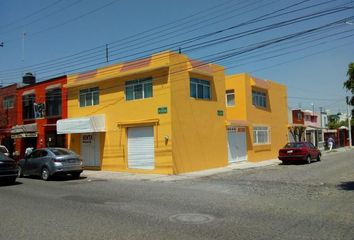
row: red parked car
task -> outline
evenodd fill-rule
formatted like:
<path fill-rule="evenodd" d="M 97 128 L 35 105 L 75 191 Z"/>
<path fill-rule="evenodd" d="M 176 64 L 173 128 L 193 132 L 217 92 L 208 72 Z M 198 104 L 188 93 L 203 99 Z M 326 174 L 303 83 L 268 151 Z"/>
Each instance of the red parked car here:
<path fill-rule="evenodd" d="M 292 161 L 306 161 L 306 163 L 310 164 L 312 160 L 316 159 L 318 161 L 322 160 L 321 159 L 321 153 L 312 143 L 306 142 L 290 142 L 292 143 L 287 143 L 283 148 L 279 150 L 279 154 L 278 158 L 284 163 L 282 164 L 286 164 Z"/>

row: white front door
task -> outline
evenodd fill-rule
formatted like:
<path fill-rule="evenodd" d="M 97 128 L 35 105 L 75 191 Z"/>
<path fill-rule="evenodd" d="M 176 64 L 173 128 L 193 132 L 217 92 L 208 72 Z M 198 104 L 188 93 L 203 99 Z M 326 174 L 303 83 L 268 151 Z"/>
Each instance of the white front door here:
<path fill-rule="evenodd" d="M 246 129 L 242 127 L 228 127 L 227 131 L 228 133 L 228 155 L 229 163 L 233 163 L 247 160 L 247 155 L 246 134 Z"/>
<path fill-rule="evenodd" d="M 99 133 L 83 133 L 85 134 L 81 134 L 81 154 L 80 154 L 84 161 L 83 160 L 83 164 L 84 166 L 95 167 L 99 167 L 100 165 L 100 148 Z"/>
<path fill-rule="evenodd" d="M 154 137 L 153 126 L 147 127 L 136 127 L 128 128 L 128 168 L 141 169 L 154 169 L 155 165 L 154 158 Z"/>

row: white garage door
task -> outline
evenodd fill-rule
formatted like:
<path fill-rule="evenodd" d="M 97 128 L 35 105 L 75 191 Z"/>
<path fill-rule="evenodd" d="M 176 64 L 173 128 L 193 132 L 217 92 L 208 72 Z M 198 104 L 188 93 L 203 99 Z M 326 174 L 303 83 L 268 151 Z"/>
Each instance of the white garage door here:
<path fill-rule="evenodd" d="M 228 153 L 229 163 L 233 163 L 247 160 L 247 156 L 246 137 L 246 133 L 245 128 L 235 127 L 228 127 L 227 132 L 228 130 Z"/>
<path fill-rule="evenodd" d="M 141 169 L 154 169 L 154 140 L 153 127 L 134 127 L 132 128 L 128 128 L 128 168 Z"/>

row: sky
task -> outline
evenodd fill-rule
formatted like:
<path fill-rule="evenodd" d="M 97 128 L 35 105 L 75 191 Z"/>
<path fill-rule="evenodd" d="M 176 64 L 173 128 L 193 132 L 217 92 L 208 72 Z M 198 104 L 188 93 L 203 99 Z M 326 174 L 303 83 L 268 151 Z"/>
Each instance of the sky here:
<path fill-rule="evenodd" d="M 346 74 L 349 62 L 354 62 L 354 2 L 350 0 L 242 0 L 181 0 L 177 1 L 163 0 L 33 0 L 0 0 L 0 42 L 4 43 L 0 50 L 0 83 L 4 86 L 21 81 L 21 76 L 27 72 L 33 72 L 40 82 L 60 75 L 81 72 L 115 63 L 132 60 L 165 50 L 181 51 L 192 58 L 225 66 L 227 75 L 246 72 L 256 77 L 275 81 L 286 85 L 288 89 L 288 108 L 314 109 L 318 112 L 320 107 L 332 114 L 340 112 L 346 113 L 345 96 L 349 94 L 343 87 L 343 83 L 347 78 Z M 108 63 L 106 57 L 106 46 L 108 50 Z"/>

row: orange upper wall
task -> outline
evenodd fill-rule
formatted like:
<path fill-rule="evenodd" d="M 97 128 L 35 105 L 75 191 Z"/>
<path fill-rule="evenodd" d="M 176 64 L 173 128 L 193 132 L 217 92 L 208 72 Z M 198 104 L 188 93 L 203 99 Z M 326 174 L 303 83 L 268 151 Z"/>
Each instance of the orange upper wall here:
<path fill-rule="evenodd" d="M 227 154 L 227 147 L 225 125 L 226 116 L 225 99 L 224 69 L 222 67 L 212 64 L 203 65 L 203 68 L 195 69 L 195 67 L 202 64 L 195 61 L 189 65 L 187 57 L 176 54 L 171 60 L 171 65 L 170 72 L 175 73 L 170 75 L 171 91 L 172 132 L 173 152 L 173 157 L 176 168 L 175 172 L 180 173 L 212 168 L 222 167 L 228 165 Z M 211 90 L 211 100 L 193 99 L 190 95 L 190 77 L 209 81 Z M 223 111 L 223 116 L 218 115 L 218 111 Z"/>
<path fill-rule="evenodd" d="M 236 103 L 235 107 L 227 108 L 227 120 L 247 120 L 248 124 L 248 159 L 251 161 L 257 161 L 277 158 L 278 150 L 286 144 L 288 131 L 287 130 L 288 119 L 287 90 L 286 86 L 269 80 L 263 80 L 255 78 L 247 74 L 243 73 L 226 77 L 226 89 L 235 89 L 236 99 Z M 269 127 L 270 133 L 270 144 L 253 144 L 253 126 L 265 126 Z M 261 108 L 257 107 L 252 104 L 252 91 L 253 89 L 267 93 L 267 108 Z"/>

